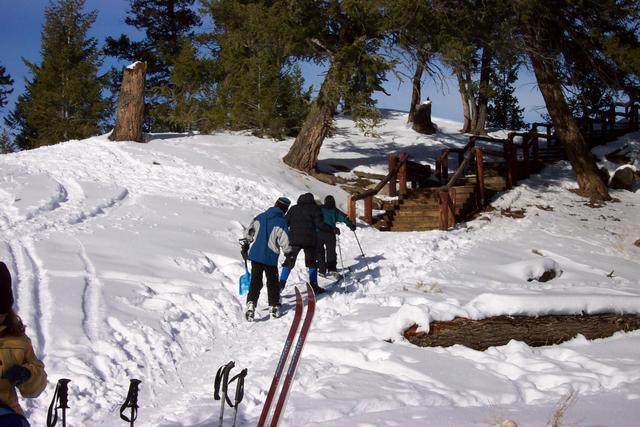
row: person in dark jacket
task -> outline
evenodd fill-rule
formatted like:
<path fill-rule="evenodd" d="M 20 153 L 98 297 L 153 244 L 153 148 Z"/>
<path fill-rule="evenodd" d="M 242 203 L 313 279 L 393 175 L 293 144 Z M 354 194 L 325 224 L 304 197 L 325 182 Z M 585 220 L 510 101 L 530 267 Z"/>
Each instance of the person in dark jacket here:
<path fill-rule="evenodd" d="M 317 254 L 318 274 L 324 277 L 329 275 L 333 277 L 337 280 L 343 278 L 337 271 L 336 236 L 340 234 L 340 230 L 337 226 L 338 221 L 346 224 L 348 228 L 354 231 L 356 226 L 343 212 L 336 208 L 334 196 L 329 195 L 324 199 L 324 204 L 321 209 L 324 223 L 332 228 L 330 232 L 319 230 L 318 235 L 317 246 L 316 250 Z"/>
<path fill-rule="evenodd" d="M 251 278 L 249 290 L 247 297 L 246 317 L 247 321 L 253 321 L 258 300 L 263 284 L 263 273 L 266 277 L 270 317 L 275 318 L 280 317 L 280 295 L 281 289 L 279 285 L 277 264 L 280 250 L 286 255 L 291 251 L 289 240 L 288 227 L 284 215 L 287 211 L 291 201 L 285 197 L 279 197 L 273 207 L 255 217 L 246 231 L 241 251 L 243 258 L 251 260 Z"/>
<path fill-rule="evenodd" d="M 332 229 L 323 222 L 321 208 L 316 204 L 314 197 L 312 193 L 304 193 L 298 199 L 296 205 L 291 208 L 286 215 L 286 219 L 289 227 L 289 232 L 291 247 L 291 251 L 285 260 L 280 277 L 280 286 L 283 290 L 290 272 L 294 267 L 298 255 L 300 251 L 304 251 L 305 259 L 305 265 L 308 270 L 309 282 L 316 293 L 323 293 L 325 290 L 318 286 L 316 253 L 317 237 L 318 230 L 332 231 Z"/>

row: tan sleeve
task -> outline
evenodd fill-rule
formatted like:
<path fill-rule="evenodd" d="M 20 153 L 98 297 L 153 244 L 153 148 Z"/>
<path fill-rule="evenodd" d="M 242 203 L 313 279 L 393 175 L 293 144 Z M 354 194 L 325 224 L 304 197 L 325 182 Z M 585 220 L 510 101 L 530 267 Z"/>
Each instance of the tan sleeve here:
<path fill-rule="evenodd" d="M 35 354 L 30 340 L 27 338 L 27 344 L 25 350 L 25 357 L 21 365 L 29 370 L 31 373 L 30 379 L 18 387 L 21 395 L 26 398 L 34 398 L 39 396 L 46 387 L 47 383 L 47 375 L 45 371 L 43 362 L 38 359 Z"/>

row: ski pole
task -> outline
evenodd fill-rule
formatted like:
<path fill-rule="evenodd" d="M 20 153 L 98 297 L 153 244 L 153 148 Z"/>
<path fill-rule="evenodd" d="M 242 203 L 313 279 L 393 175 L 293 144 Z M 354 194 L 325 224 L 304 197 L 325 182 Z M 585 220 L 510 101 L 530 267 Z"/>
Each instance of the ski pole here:
<path fill-rule="evenodd" d="M 365 262 L 368 271 L 371 275 L 371 271 L 370 269 L 364 253 L 361 246 L 357 235 L 354 229 L 353 231 L 361 253 Z"/>
<path fill-rule="evenodd" d="M 120 417 L 121 419 L 130 423 L 130 427 L 133 427 L 135 421 L 137 417 L 138 403 L 138 397 L 139 385 L 141 382 L 141 380 L 135 379 L 131 379 L 129 389 L 125 401 L 120 409 Z M 127 417 L 124 413 L 129 407 L 131 411 L 130 417 Z"/>
<path fill-rule="evenodd" d="M 235 398 L 235 405 L 231 405 L 234 409 L 234 414 L 233 418 L 232 427 L 236 427 L 236 421 L 239 403 L 243 400 L 244 392 L 244 381 L 248 371 L 246 367 L 238 374 L 230 380 L 230 383 L 237 380 Z"/>
<path fill-rule="evenodd" d="M 68 384 L 71 380 L 64 378 L 58 380 L 51 403 L 48 410 L 47 417 L 47 427 L 53 427 L 57 424 L 58 418 L 58 409 L 62 409 L 62 427 L 66 427 L 66 409 L 68 409 Z"/>
<path fill-rule="evenodd" d="M 336 236 L 336 239 L 339 252 L 341 266 L 343 273 L 345 269 L 343 261 L 342 253 L 341 249 L 340 240 L 338 236 Z"/>
<path fill-rule="evenodd" d="M 235 365 L 235 361 L 230 361 L 225 365 L 220 367 L 216 373 L 214 393 L 214 400 L 221 400 L 221 407 L 218 426 L 222 427 L 223 423 L 225 400 L 228 400 L 227 395 L 228 386 L 229 380 L 229 372 L 233 369 Z M 220 390 L 223 391 L 221 395 L 219 394 Z"/>

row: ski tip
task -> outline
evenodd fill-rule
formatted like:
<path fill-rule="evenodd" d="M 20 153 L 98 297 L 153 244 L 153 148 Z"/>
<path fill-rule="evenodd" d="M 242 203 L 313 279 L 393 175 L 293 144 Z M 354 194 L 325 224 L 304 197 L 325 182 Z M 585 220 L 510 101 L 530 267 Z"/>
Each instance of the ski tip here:
<path fill-rule="evenodd" d="M 307 292 L 307 293 L 310 298 L 313 297 L 315 300 L 315 293 L 311 284 L 307 282 L 306 284 Z"/>

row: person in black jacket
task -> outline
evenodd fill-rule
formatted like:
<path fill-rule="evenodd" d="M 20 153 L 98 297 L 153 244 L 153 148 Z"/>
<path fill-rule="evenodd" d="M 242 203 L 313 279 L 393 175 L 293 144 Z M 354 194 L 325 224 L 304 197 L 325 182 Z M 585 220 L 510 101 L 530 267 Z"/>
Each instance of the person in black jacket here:
<path fill-rule="evenodd" d="M 337 280 L 343 278 L 337 271 L 336 236 L 340 234 L 340 229 L 336 226 L 338 222 L 343 222 L 350 229 L 354 231 L 356 226 L 343 212 L 336 208 L 334 196 L 328 195 L 325 199 L 321 210 L 324 222 L 331 228 L 331 232 L 321 231 L 318 232 L 317 245 L 318 270 L 320 275 L 324 277 L 328 275 Z"/>
<path fill-rule="evenodd" d="M 324 289 L 318 286 L 316 252 L 317 238 L 317 234 L 319 230 L 330 232 L 334 231 L 331 227 L 324 223 L 320 207 L 316 203 L 312 193 L 304 193 L 298 199 L 296 205 L 290 208 L 286 215 L 286 219 L 289 227 L 289 238 L 291 249 L 285 260 L 280 277 L 280 286 L 283 290 L 290 272 L 294 267 L 298 255 L 300 251 L 304 251 L 305 257 L 305 265 L 308 269 L 309 283 L 317 294 L 324 292 Z"/>

